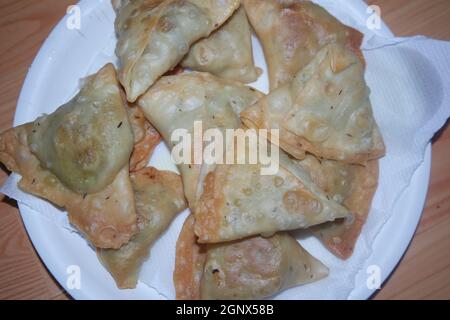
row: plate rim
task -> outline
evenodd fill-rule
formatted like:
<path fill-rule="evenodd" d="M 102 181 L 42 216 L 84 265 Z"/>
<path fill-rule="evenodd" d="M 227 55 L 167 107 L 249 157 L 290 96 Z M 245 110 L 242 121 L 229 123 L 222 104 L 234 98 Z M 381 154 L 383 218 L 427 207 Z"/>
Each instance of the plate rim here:
<path fill-rule="evenodd" d="M 409 185 L 403 192 L 403 196 L 416 192 L 414 199 L 416 200 L 414 208 L 417 212 L 404 222 L 406 230 L 402 233 L 402 237 L 398 237 L 394 249 L 383 262 L 383 269 L 390 271 L 382 274 L 382 282 L 384 283 L 400 262 L 412 239 L 423 212 L 429 184 L 431 165 L 431 142 L 427 147 L 423 162 L 418 167 L 411 181 L 418 178 L 426 181 L 426 189 L 418 187 L 412 191 L 413 184 Z M 43 217 L 33 214 L 33 210 L 23 204 L 18 203 L 19 211 L 29 238 L 44 265 L 63 288 L 75 299 L 99 299 L 89 291 L 81 290 L 69 290 L 64 280 L 67 276 L 61 268 L 57 267 L 57 258 L 50 255 L 42 238 L 43 230 L 41 230 Z M 32 84 L 38 82 L 42 73 L 38 70 L 46 69 L 51 60 L 46 58 L 51 55 L 51 46 L 56 42 L 63 41 L 67 16 L 66 14 L 52 30 L 40 48 L 29 69 L 20 93 L 14 117 L 14 126 L 20 124 L 21 115 L 26 109 L 26 102 L 32 94 Z M 360 286 L 351 291 L 348 299 L 368 299 L 378 290 Z M 351 9 L 354 14 L 363 15 L 369 6 L 362 0 L 346 0 L 345 5 Z M 83 14 L 87 14 L 98 6 L 103 0 L 98 2 L 82 0 L 78 4 L 83 10 Z M 382 20 L 382 29 L 376 33 L 386 36 L 394 36 L 387 25 Z M 391 216 L 374 239 L 374 247 L 386 227 L 391 221 Z M 366 261 L 370 261 L 376 250 L 373 251 Z M 153 289 L 146 286 L 150 293 Z"/>

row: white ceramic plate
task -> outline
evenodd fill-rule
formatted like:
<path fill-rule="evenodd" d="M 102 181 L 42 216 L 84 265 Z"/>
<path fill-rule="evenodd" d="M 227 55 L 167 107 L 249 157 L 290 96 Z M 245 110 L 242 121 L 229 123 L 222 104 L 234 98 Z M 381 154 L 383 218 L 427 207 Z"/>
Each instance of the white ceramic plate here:
<path fill-rule="evenodd" d="M 112 15 L 109 0 L 83 0 L 78 4 L 81 11 L 82 30 L 68 30 L 66 17 L 57 25 L 40 50 L 29 71 L 19 99 L 15 117 L 14 125 L 34 120 L 41 113 L 50 112 L 73 96 L 77 87 L 77 80 L 97 69 L 111 57 L 101 57 L 101 51 L 107 51 L 114 36 Z M 156 291 L 141 283 L 133 290 L 118 290 L 112 279 L 98 261 L 93 251 L 80 236 L 57 226 L 24 205 L 18 205 L 27 231 L 38 253 L 49 270 L 64 288 L 76 299 L 156 299 L 163 298 Z M 365 285 L 367 276 L 364 271 L 374 261 L 384 272 L 382 276 L 384 282 L 403 255 L 414 233 L 422 212 L 427 190 L 431 160 L 431 146 L 426 151 L 425 160 L 416 172 L 410 185 L 401 196 L 391 217 L 383 227 L 372 246 L 373 251 L 356 278 L 355 288 L 349 296 L 353 299 L 366 299 L 375 292 Z M 367 6 L 362 0 L 346 0 L 341 2 L 353 19 L 364 22 L 367 17 Z M 67 284 L 68 275 L 67 270 L 69 265 L 78 265 L 82 273 L 82 290 L 70 289 Z M 256 44 L 255 49 L 256 64 L 262 66 L 263 57 L 260 47 Z M 383 23 L 378 33 L 387 36 L 393 35 Z M 260 89 L 267 87 L 267 79 L 257 82 Z M 157 152 L 154 157 L 159 157 Z"/>

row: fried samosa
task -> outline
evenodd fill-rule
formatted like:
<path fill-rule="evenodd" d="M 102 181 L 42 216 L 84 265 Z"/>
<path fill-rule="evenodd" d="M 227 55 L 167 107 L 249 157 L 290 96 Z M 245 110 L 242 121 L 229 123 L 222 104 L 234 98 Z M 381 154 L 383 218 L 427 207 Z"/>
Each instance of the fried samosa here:
<path fill-rule="evenodd" d="M 130 172 L 134 172 L 142 169 L 146 167 L 154 150 L 161 140 L 161 136 L 154 127 L 150 124 L 141 110 L 136 105 L 132 105 L 127 109 L 130 122 L 134 137 L 134 146 L 130 160 Z"/>
<path fill-rule="evenodd" d="M 303 228 L 348 216 L 348 210 L 330 199 L 312 183 L 307 173 L 292 164 L 285 154 L 278 172 L 272 176 L 261 176 L 260 171 L 261 165 L 240 164 L 232 165 L 180 164 L 186 196 L 197 220 L 196 233 L 200 242 L 211 243 L 240 239 L 248 236 L 262 234 L 272 234 L 278 231 Z M 262 94 L 241 84 L 217 78 L 207 73 L 187 73 L 182 75 L 161 78 L 138 102 L 147 117 L 159 130 L 168 144 L 172 146 L 171 136 L 175 129 L 186 129 L 188 133 L 193 133 L 194 121 L 202 121 L 203 128 L 239 129 L 241 125 L 237 115 L 247 105 L 261 98 Z"/>
<path fill-rule="evenodd" d="M 133 144 L 133 136 L 128 119 L 125 104 L 121 97 L 114 66 L 107 65 L 96 74 L 88 78 L 80 92 L 68 103 L 59 108 L 54 113 L 39 118 L 33 122 L 8 130 L 0 135 L 0 160 L 8 169 L 21 175 L 19 186 L 22 190 L 43 198 L 68 211 L 69 219 L 95 246 L 105 248 L 118 248 L 129 240 L 137 230 L 134 197 L 128 172 L 128 163 Z"/>
<path fill-rule="evenodd" d="M 133 147 L 133 136 L 124 102 L 122 98 L 113 65 L 108 64 L 97 73 L 84 80 L 84 84 L 79 93 L 70 101 L 51 114 L 40 117 L 33 122 L 28 137 L 30 149 L 39 159 L 43 168 L 48 170 L 55 174 L 62 183 L 72 190 L 80 194 L 88 194 L 100 191 L 110 184 L 118 173 L 128 161 Z"/>
<path fill-rule="evenodd" d="M 168 227 L 177 214 L 182 211 L 187 207 L 183 192 L 182 184 L 180 176 L 174 173 L 167 171 L 160 171 L 152 167 L 148 167 L 131 174 L 131 179 L 136 201 L 136 207 L 138 218 L 138 222 L 139 232 L 126 244 L 119 249 L 115 250 L 111 249 L 97 249 L 97 255 L 101 262 L 114 278 L 118 287 L 123 289 L 136 287 L 138 277 L 141 266 L 148 257 L 152 245 L 158 238 Z"/>
<path fill-rule="evenodd" d="M 171 141 L 172 133 L 177 129 L 184 129 L 193 136 L 195 121 L 202 121 L 203 130 L 211 128 L 217 128 L 221 130 L 228 128 L 238 128 L 241 124 L 238 116 L 239 112 L 260 99 L 263 94 L 242 84 L 218 78 L 206 73 L 191 72 L 161 78 L 138 102 L 146 116 L 162 135 L 167 144 L 171 149 L 177 141 Z M 191 209 L 195 207 L 202 165 L 193 163 L 179 165 L 182 176 L 185 194 Z"/>
<path fill-rule="evenodd" d="M 272 90 L 284 84 L 291 82 L 295 75 L 312 60 L 322 47 L 328 44 L 335 43 L 340 44 L 353 51 L 364 65 L 364 59 L 360 49 L 363 37 L 360 32 L 341 23 L 324 9 L 311 1 L 297 0 L 242 0 L 251 24 L 262 44 L 263 50 L 268 64 L 270 89 Z"/>
<path fill-rule="evenodd" d="M 321 240 L 328 249 L 341 259 L 347 259 L 352 255 L 354 247 L 369 213 L 372 201 L 378 185 L 378 173 L 379 169 L 378 160 L 369 161 L 366 166 L 346 164 L 331 160 L 320 160 L 311 155 L 307 155 L 305 159 L 296 162 L 311 174 L 312 179 L 329 197 L 348 208 L 351 213 L 348 217 L 316 226 L 312 228 L 313 233 Z"/>
<path fill-rule="evenodd" d="M 343 161 L 347 163 L 364 164 L 369 160 L 380 158 L 386 153 L 383 139 L 374 118 L 369 97 L 369 90 L 364 79 L 364 67 L 354 53 L 339 44 L 326 45 L 309 64 L 297 74 L 293 81 L 274 90 L 267 96 L 241 113 L 241 119 L 248 127 L 253 128 L 279 129 L 280 147 L 293 156 L 299 159 L 304 159 L 306 151 L 320 158 Z"/>
<path fill-rule="evenodd" d="M 191 215 L 185 222 L 177 243 L 174 279 L 177 299 L 258 299 L 272 296 L 288 288 L 320 280 L 328 275 L 328 268 L 303 249 L 296 240 L 286 233 L 279 233 L 269 238 L 255 237 L 233 242 L 214 245 L 205 245 L 197 244 L 194 232 L 195 218 Z"/>
<path fill-rule="evenodd" d="M 293 163 L 286 154 L 282 153 L 280 155 L 278 172 L 272 175 L 261 175 L 261 165 L 238 164 L 230 165 L 217 165 L 213 171 L 208 173 L 204 182 L 203 191 L 194 211 L 196 220 L 195 230 L 199 243 L 215 243 L 240 239 L 250 236 L 259 235 L 270 236 L 277 232 L 305 228 L 348 216 L 350 211 L 327 197 L 325 193 L 316 186 L 305 170 Z"/>
<path fill-rule="evenodd" d="M 234 14 L 223 26 L 211 34 L 208 38 L 200 40 L 192 46 L 187 56 L 182 62 L 182 66 L 198 71 L 208 72 L 222 78 L 238 81 L 244 83 L 250 83 L 256 81 L 262 72 L 259 68 L 255 67 L 253 57 L 251 34 L 251 30 L 244 8 L 240 7 Z"/>
<path fill-rule="evenodd" d="M 209 1 L 199 0 L 145 0 L 129 1 L 113 1 L 117 13 L 116 24 L 116 31 L 119 37 L 116 52 L 120 62 L 119 78 L 125 89 L 128 101 L 133 102 L 141 95 L 162 75 L 176 66 L 188 52 L 191 45 L 199 39 L 206 37 L 225 22 L 239 6 L 239 0 L 213 0 Z"/>

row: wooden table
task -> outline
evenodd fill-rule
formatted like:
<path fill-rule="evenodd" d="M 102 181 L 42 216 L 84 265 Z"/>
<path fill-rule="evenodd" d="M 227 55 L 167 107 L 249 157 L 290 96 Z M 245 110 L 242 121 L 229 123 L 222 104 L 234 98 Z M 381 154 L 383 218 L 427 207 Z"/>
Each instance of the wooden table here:
<path fill-rule="evenodd" d="M 380 291 L 376 295 L 374 299 L 450 299 L 450 129 L 445 129 L 435 137 L 433 144 L 433 156 L 430 187 L 423 216 L 414 238 L 405 256 L 393 274 Z M 0 0 L 0 132 L 11 127 L 17 99 L 29 66 L 45 38 L 64 14 L 68 5 L 75 3 L 75 0 Z M 0 198 L 0 299 L 65 299 L 70 298 L 46 269 L 33 248 L 25 230 L 15 202 L 5 198 Z M 440 39 L 450 40 L 450 0 L 367 0 L 371 4 L 378 4 L 381 8 L 383 18 L 398 36 L 404 36 L 421 34 Z M 0 184 L 6 179 L 6 173 L 0 169 Z"/>

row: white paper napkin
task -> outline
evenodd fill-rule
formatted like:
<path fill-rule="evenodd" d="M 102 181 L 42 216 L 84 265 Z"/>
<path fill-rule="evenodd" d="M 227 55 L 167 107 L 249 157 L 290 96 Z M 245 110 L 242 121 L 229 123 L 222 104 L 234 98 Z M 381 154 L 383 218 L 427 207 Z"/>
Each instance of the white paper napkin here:
<path fill-rule="evenodd" d="M 330 268 L 330 274 L 328 278 L 312 284 L 287 290 L 276 297 L 282 299 L 346 299 L 354 287 L 355 276 L 371 253 L 371 246 L 383 225 L 388 221 L 396 201 L 409 184 L 415 171 L 423 161 L 425 149 L 433 135 L 441 128 L 450 115 L 450 43 L 421 37 L 405 38 L 384 38 L 369 31 L 343 11 L 332 1 L 318 1 L 344 22 L 365 32 L 364 53 L 367 63 L 366 79 L 371 90 L 371 99 L 375 116 L 383 134 L 387 149 L 387 155 L 381 160 L 379 187 L 373 203 L 373 207 L 353 255 L 348 261 L 341 261 L 328 252 L 320 243 L 306 232 L 297 233 L 298 237 L 305 248 Z M 185 212 L 178 217 L 167 232 L 157 241 L 152 249 L 150 259 L 143 265 L 140 280 L 150 286 L 169 299 L 175 296 L 172 278 L 175 258 L 175 244 L 183 222 L 188 213 Z M 20 191 L 16 185 L 19 177 L 13 173 L 0 190 L 0 192 L 36 210 L 59 226 L 73 231 L 67 220 L 66 216 L 48 202 Z M 152 163 L 157 167 L 163 169 L 174 169 L 165 146 L 161 146 L 156 154 L 161 155 Z M 117 61 L 113 56 L 113 46 L 107 46 L 92 65 L 98 66 L 108 61 Z"/>

